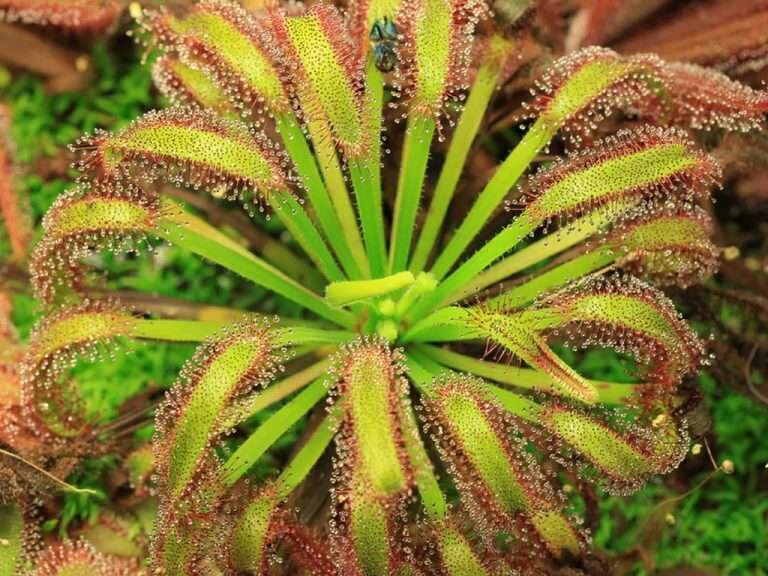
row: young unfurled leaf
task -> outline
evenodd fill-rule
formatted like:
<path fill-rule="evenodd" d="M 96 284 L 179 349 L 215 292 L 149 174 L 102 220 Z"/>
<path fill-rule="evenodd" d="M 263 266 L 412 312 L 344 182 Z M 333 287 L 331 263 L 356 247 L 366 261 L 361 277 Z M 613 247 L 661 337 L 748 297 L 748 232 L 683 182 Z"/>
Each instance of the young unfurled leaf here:
<path fill-rule="evenodd" d="M 545 340 L 533 326 L 527 326 L 520 314 L 510 314 L 481 306 L 470 309 L 468 323 L 479 330 L 490 342 L 502 347 L 504 352 L 520 358 L 532 366 L 549 375 L 561 393 L 588 403 L 594 403 L 598 397 L 597 390 L 550 349 Z"/>
<path fill-rule="evenodd" d="M 194 6 L 184 18 L 175 18 L 167 9 L 149 13 L 148 17 L 149 27 L 159 43 L 170 49 L 178 51 L 186 64 L 201 66 L 230 97 L 240 109 L 250 112 L 263 107 L 272 113 L 276 113 L 288 110 L 289 106 L 278 69 L 274 63 L 276 44 L 269 36 L 260 16 L 249 13 L 236 3 L 229 0 L 204 0 Z"/>
<path fill-rule="evenodd" d="M 309 122 L 327 120 L 337 143 L 349 157 L 361 155 L 367 150 L 364 116 L 362 62 L 355 54 L 355 47 L 348 37 L 343 20 L 337 9 L 327 4 L 315 4 L 305 15 L 292 17 L 278 14 L 274 20 L 277 40 L 288 56 L 292 89 L 300 101 L 303 112 Z"/>
<path fill-rule="evenodd" d="M 65 540 L 49 546 L 41 553 L 36 562 L 36 568 L 32 576 L 131 576 L 137 573 L 139 569 L 138 564 L 135 560 L 116 556 L 109 556 L 98 553 L 87 543 L 81 540 L 75 541 Z"/>
<path fill-rule="evenodd" d="M 269 381 L 278 369 L 278 358 L 273 349 L 269 325 L 259 319 L 238 325 L 222 335 L 213 338 L 199 348 L 195 355 L 185 366 L 178 381 L 159 410 L 155 446 L 155 458 L 163 491 L 170 503 L 175 504 L 194 482 L 196 476 L 211 459 L 210 448 L 214 440 L 222 433 L 220 420 L 222 411 L 232 400 Z"/>
<path fill-rule="evenodd" d="M 712 275 L 717 268 L 719 257 L 719 249 L 711 242 L 712 224 L 709 215 L 700 208 L 692 210 L 665 211 L 661 213 L 639 218 L 622 226 L 610 236 L 609 243 L 626 252 L 623 264 L 624 268 L 657 284 L 666 285 L 675 284 L 683 288 L 702 281 Z"/>
<path fill-rule="evenodd" d="M 152 74 L 155 85 L 174 105 L 183 106 L 199 104 L 201 107 L 225 113 L 230 109 L 229 101 L 224 96 L 217 85 L 210 79 L 208 75 L 197 68 L 187 65 L 176 56 L 172 54 L 164 54 L 155 61 L 152 68 Z"/>
<path fill-rule="evenodd" d="M 625 493 L 638 489 L 649 476 L 665 473 L 675 468 L 685 456 L 688 445 L 688 438 L 684 431 L 667 417 L 662 425 L 642 427 L 634 424 L 627 430 L 619 430 L 584 412 L 564 406 L 552 405 L 541 411 L 539 423 L 551 433 L 571 446 L 600 472 L 599 478 L 608 480 L 609 487 L 614 491 Z"/>
<path fill-rule="evenodd" d="M 250 191 L 265 196 L 277 190 L 287 190 L 286 178 L 280 166 L 281 156 L 272 145 L 238 121 L 220 118 L 212 112 L 193 108 L 176 107 L 148 113 L 117 133 L 98 132 L 93 136 L 82 139 L 74 146 L 79 155 L 78 165 L 82 170 L 93 171 L 109 176 L 133 176 L 140 180 L 151 181 L 164 177 L 175 184 L 220 191 L 235 199 Z"/>
<path fill-rule="evenodd" d="M 32 417 L 40 418 L 57 435 L 67 437 L 77 436 L 84 428 L 83 409 L 74 386 L 64 378 L 67 370 L 81 357 L 93 361 L 99 358 L 99 349 L 121 337 L 130 336 L 135 320 L 133 316 L 109 301 L 87 302 L 60 310 L 43 319 L 33 330 L 20 372 L 21 383 L 25 399 L 25 407 Z"/>
<path fill-rule="evenodd" d="M 568 327 L 570 341 L 586 346 L 593 345 L 609 346 L 619 351 L 628 353 L 649 366 L 649 380 L 661 384 L 664 389 L 675 388 L 684 375 L 694 372 L 703 359 L 704 351 L 700 341 L 675 310 L 670 300 L 657 290 L 641 281 L 630 278 L 597 278 L 553 296 L 551 300 L 551 308 L 559 311 L 558 328 Z"/>
<path fill-rule="evenodd" d="M 406 390 L 399 357 L 385 343 L 374 338 L 367 338 L 347 344 L 339 353 L 337 368 L 339 379 L 338 389 L 345 407 L 345 432 L 339 440 L 343 455 L 340 459 L 340 466 L 356 470 L 357 479 L 369 494 L 382 497 L 392 496 L 403 492 L 411 483 L 410 472 L 406 465 L 400 421 Z"/>
<path fill-rule="evenodd" d="M 91 188 L 79 187 L 59 196 L 44 218 L 43 223 L 45 234 L 34 250 L 30 262 L 31 281 L 37 297 L 46 302 L 52 302 L 59 284 L 74 285 L 78 278 L 79 262 L 93 250 L 105 248 L 117 252 L 128 252 L 136 249 L 147 240 L 147 234 L 157 223 L 166 211 L 162 207 L 158 197 L 145 194 L 132 185 L 117 186 L 109 183 L 101 183 Z"/>
<path fill-rule="evenodd" d="M 542 475 L 535 461 L 519 439 L 509 416 L 484 387 L 482 381 L 468 377 L 450 376 L 437 381 L 431 394 L 425 400 L 427 424 L 437 443 L 441 456 L 445 460 L 469 511 L 481 525 L 487 523 L 496 530 L 510 530 L 522 519 L 532 528 L 542 543 L 555 555 L 567 550 L 576 553 L 581 547 L 581 537 L 562 512 L 556 496 Z M 490 534 L 484 534 L 486 540 L 491 540 Z"/>
<path fill-rule="evenodd" d="M 587 214 L 603 206 L 614 204 L 627 210 L 631 207 L 661 200 L 673 195 L 681 203 L 690 201 L 695 194 L 707 191 L 720 175 L 720 170 L 713 158 L 694 149 L 692 142 L 681 131 L 644 126 L 638 129 L 621 131 L 598 142 L 587 150 L 571 154 L 535 175 L 529 183 L 529 197 L 520 218 L 528 218 L 537 223 L 543 223 L 570 216 Z"/>
<path fill-rule="evenodd" d="M 468 66 L 471 56 L 474 28 L 487 9 L 484 3 L 473 0 L 405 0 L 396 20 L 403 26 L 402 64 L 400 68 L 405 80 L 405 90 L 409 100 L 409 115 L 436 117 L 441 113 L 446 100 L 457 95 L 458 91 L 466 87 Z"/>

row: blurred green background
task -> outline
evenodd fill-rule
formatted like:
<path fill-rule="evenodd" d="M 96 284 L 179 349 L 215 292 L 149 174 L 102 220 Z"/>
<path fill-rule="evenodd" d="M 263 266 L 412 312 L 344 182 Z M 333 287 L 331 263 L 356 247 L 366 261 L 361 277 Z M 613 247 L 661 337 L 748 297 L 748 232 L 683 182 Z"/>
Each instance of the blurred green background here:
<path fill-rule="evenodd" d="M 599 517 L 595 517 L 594 543 L 607 554 L 624 556 L 630 574 L 712 574 L 757 575 L 768 574 L 768 499 L 765 491 L 768 460 L 768 409 L 757 400 L 735 393 L 705 374 L 698 379 L 713 421 L 708 443 L 715 461 L 732 460 L 735 471 L 729 475 L 714 470 L 705 446 L 698 455 L 690 454 L 679 470 L 668 477 L 658 479 L 639 492 L 626 498 L 599 494 Z M 61 167 L 52 169 L 65 156 L 64 149 L 82 133 L 98 128 L 115 129 L 157 104 L 147 65 L 141 63 L 139 52 L 124 43 L 118 47 L 96 44 L 92 54 L 95 81 L 82 93 L 48 95 L 36 77 L 0 78 L 0 99 L 11 106 L 13 122 L 11 135 L 17 167 L 16 182 L 19 192 L 29 198 L 33 218 L 38 222 L 57 195 L 70 186 L 74 174 Z M 279 309 L 285 305 L 232 274 L 224 273 L 174 248 L 162 246 L 155 255 L 103 259 L 103 268 L 110 271 L 110 288 L 137 290 L 199 302 L 244 308 Z M 92 413 L 105 417 L 113 415 L 124 400 L 149 385 L 169 387 L 182 363 L 191 353 L 191 347 L 180 345 L 135 345 L 130 355 L 120 354 L 115 362 L 104 362 L 77 375 Z M 593 378 L 618 379 L 624 373 L 618 358 L 608 353 L 598 352 L 582 355 L 571 353 L 577 368 Z M 14 320 L 25 337 L 39 312 L 30 295 L 14 295 Z M 93 501 L 68 499 L 61 519 L 46 526 L 50 530 L 64 528 L 71 519 L 93 516 L 97 506 Z M 72 482 L 98 487 L 102 471 L 114 464 L 108 458 L 88 463 Z M 289 435 L 262 461 L 260 473 L 266 474 L 296 437 Z M 0 256 L 8 251 L 7 240 L 0 231 Z"/>

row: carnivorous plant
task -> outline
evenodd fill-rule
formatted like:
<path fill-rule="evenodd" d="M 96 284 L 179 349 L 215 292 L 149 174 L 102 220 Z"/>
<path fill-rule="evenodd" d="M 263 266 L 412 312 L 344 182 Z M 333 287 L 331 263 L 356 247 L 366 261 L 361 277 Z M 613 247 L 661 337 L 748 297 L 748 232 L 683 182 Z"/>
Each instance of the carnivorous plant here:
<path fill-rule="evenodd" d="M 54 443 L 81 436 L 90 427 L 67 371 L 76 358 L 131 339 L 200 343 L 157 411 L 153 450 L 159 507 L 151 549 L 152 573 L 172 575 L 280 572 L 331 575 L 502 574 L 525 568 L 534 557 L 575 558 L 588 550 L 589 534 L 573 511 L 572 495 L 562 487 L 578 477 L 624 494 L 678 465 L 687 450 L 686 424 L 678 409 L 678 385 L 706 360 L 703 345 L 658 287 L 696 283 L 713 273 L 718 259 L 707 213 L 698 206 L 719 180 L 718 164 L 693 139 L 701 130 L 755 130 L 768 107 L 768 97 L 702 67 L 664 62 L 652 55 L 622 57 L 607 49 L 587 47 L 556 61 L 541 74 L 520 120 L 520 138 L 473 199 L 456 196 L 494 90 L 515 64 L 516 41 L 487 23 L 493 16 L 481 0 L 360 0 L 344 13 L 327 2 L 249 12 L 227 0 L 203 0 L 187 11 L 147 10 L 141 18 L 147 45 L 161 53 L 153 65 L 156 84 L 172 103 L 113 133 L 97 132 L 75 143 L 80 182 L 56 201 L 44 220 L 45 233 L 31 257 L 32 284 L 50 311 L 35 329 L 21 369 L 25 417 Z M 90 296 L 93 251 L 140 251 L 166 241 L 298 305 L 305 312 L 286 318 L 233 309 L 212 318 L 183 319 L 141 315 L 115 299 Z M 283 224 L 292 242 L 253 254 L 232 231 L 217 228 L 166 192 L 171 186 L 238 202 L 250 213 L 265 212 Z M 609 347 L 631 358 L 633 384 L 589 380 L 563 360 L 560 346 Z M 308 428 L 278 476 L 255 483 L 248 472 L 282 435 L 309 416 Z M 246 418 L 279 402 L 281 406 L 248 436 L 233 433 Z M 325 495 L 319 512 L 302 508 L 307 491 Z"/>

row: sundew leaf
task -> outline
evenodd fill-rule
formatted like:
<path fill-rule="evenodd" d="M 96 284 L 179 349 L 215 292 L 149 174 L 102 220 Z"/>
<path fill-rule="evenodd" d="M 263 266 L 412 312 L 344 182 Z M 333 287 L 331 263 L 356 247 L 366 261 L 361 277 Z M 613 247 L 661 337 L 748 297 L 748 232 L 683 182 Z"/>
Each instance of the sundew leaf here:
<path fill-rule="evenodd" d="M 88 35 L 102 33 L 115 23 L 122 9 L 121 3 L 117 0 L 103 0 L 96 5 L 90 0 L 1 0 L 0 5 L 0 19 L 10 22 L 17 22 L 42 26 L 54 26 L 78 34 L 84 34 Z"/>
<path fill-rule="evenodd" d="M 567 328 L 568 342 L 581 346 L 606 346 L 631 355 L 647 366 L 649 381 L 657 385 L 644 387 L 642 392 L 651 398 L 662 391 L 674 390 L 684 376 L 694 372 L 701 364 L 704 358 L 703 344 L 682 319 L 670 300 L 656 289 L 641 281 L 631 277 L 598 277 L 575 285 L 553 296 L 549 301 L 550 310 L 556 310 L 559 317 L 552 327 L 560 331 Z"/>
<path fill-rule="evenodd" d="M 532 102 L 527 105 L 531 117 L 537 118 L 550 131 L 561 127 L 571 142 L 581 145 L 584 136 L 613 111 L 635 107 L 651 123 L 710 129 L 716 127 L 732 130 L 748 131 L 757 127 L 768 109 L 768 92 L 754 90 L 730 79 L 721 73 L 691 64 L 666 63 L 653 54 L 641 54 L 623 57 L 607 48 L 587 47 L 561 58 L 548 68 L 537 82 Z"/>
<path fill-rule="evenodd" d="M 403 42 L 400 49 L 402 61 L 399 69 L 403 77 L 403 90 L 408 102 L 408 114 L 426 117 L 436 117 L 442 112 L 446 100 L 457 97 L 459 92 L 467 87 L 467 70 L 471 59 L 474 28 L 482 17 L 488 14 L 485 3 L 469 0 L 405 0 L 395 20 L 403 26 Z"/>
<path fill-rule="evenodd" d="M 229 101 L 224 97 L 216 82 L 212 81 L 207 74 L 195 67 L 190 66 L 181 61 L 176 55 L 168 53 L 161 56 L 154 63 L 152 69 L 152 75 L 155 86 L 175 105 L 186 106 L 198 104 L 204 108 L 214 110 L 220 113 L 227 113 L 231 109 Z"/>
<path fill-rule="evenodd" d="M 478 555 L 467 538 L 452 522 L 447 521 L 433 528 L 441 566 L 448 576 L 493 576 L 512 573 L 499 570 L 497 566 L 489 566 L 487 561 Z"/>
<path fill-rule="evenodd" d="M 23 553 L 24 535 L 24 520 L 21 507 L 12 501 L 5 502 L 5 494 L 0 504 L 0 538 L 4 544 L 0 548 L 0 576 L 14 576 L 20 570 Z M 5 492 L 6 487 L 2 486 Z"/>
<path fill-rule="evenodd" d="M 78 358 L 94 361 L 100 358 L 103 348 L 122 337 L 130 336 L 136 318 L 112 301 L 86 301 L 81 304 L 61 309 L 45 318 L 36 325 L 30 337 L 29 345 L 22 362 L 20 373 L 24 407 L 30 418 L 42 420 L 55 435 L 71 438 L 81 433 L 87 425 L 83 415 L 83 407 L 73 386 L 65 377 L 68 370 Z"/>
<path fill-rule="evenodd" d="M 668 472 L 676 468 L 685 456 L 688 448 L 688 436 L 683 427 L 679 427 L 669 416 L 663 415 L 651 425 L 635 423 L 625 416 L 626 421 L 611 425 L 598 415 L 563 405 L 552 404 L 537 412 L 538 424 L 570 447 L 597 470 L 596 479 L 615 493 L 627 494 L 639 489 L 649 477 Z M 550 446 L 551 452 L 561 459 L 566 450 L 556 444 Z"/>
<path fill-rule="evenodd" d="M 368 576 L 392 573 L 393 566 L 397 564 L 396 546 L 401 543 L 397 542 L 395 524 L 398 512 L 394 511 L 392 505 L 377 497 L 358 479 L 352 478 L 344 493 L 343 505 L 337 517 L 341 532 L 337 536 L 334 543 L 341 558 L 344 558 L 343 572 Z"/>
<path fill-rule="evenodd" d="M 162 489 L 170 505 L 175 505 L 190 489 L 194 490 L 196 477 L 204 468 L 211 456 L 210 451 L 212 444 L 221 433 L 221 412 L 234 399 L 269 381 L 279 368 L 278 356 L 273 350 L 269 324 L 261 320 L 254 320 L 237 325 L 224 334 L 212 338 L 198 349 L 195 355 L 184 367 L 177 382 L 158 411 L 155 447 L 155 458 Z"/>
<path fill-rule="evenodd" d="M 257 319 L 236 324 L 202 344 L 183 368 L 176 382 L 157 411 L 153 446 L 160 499 L 152 557 L 156 566 L 169 574 L 185 574 L 197 571 L 210 553 L 217 554 L 209 548 L 218 539 L 233 537 L 236 544 L 243 532 L 254 536 L 255 516 L 258 506 L 247 508 L 231 535 L 227 524 L 216 524 L 215 518 L 227 489 L 220 481 L 220 463 L 213 447 L 226 431 L 225 408 L 257 387 L 271 380 L 280 368 L 279 361 L 282 353 L 273 341 L 270 323 Z M 252 542 L 253 548 L 244 548 L 239 545 L 228 551 L 233 561 L 247 563 L 245 555 L 262 549 L 258 542 Z M 268 517 L 263 521 L 269 526 Z"/>
<path fill-rule="evenodd" d="M 374 338 L 366 338 L 346 344 L 338 354 L 336 372 L 339 378 L 337 388 L 345 410 L 344 433 L 338 437 L 342 456 L 338 461 L 342 469 L 356 470 L 357 481 L 365 486 L 365 490 L 377 496 L 385 497 L 400 494 L 409 487 L 412 481 L 403 447 L 401 421 L 406 391 L 400 358 L 384 342 Z"/>
<path fill-rule="evenodd" d="M 363 96 L 364 86 L 362 60 L 356 56 L 355 47 L 349 40 L 344 23 L 338 9 L 326 4 L 316 4 L 306 14 L 299 16 L 276 15 L 273 21 L 277 41 L 286 53 L 291 90 L 300 103 L 301 109 L 308 122 L 327 120 L 337 144 L 342 148 L 347 156 L 359 157 L 367 151 L 369 144 L 366 139 Z"/>
<path fill-rule="evenodd" d="M 660 64 L 659 75 L 664 88 L 653 99 L 649 99 L 640 109 L 648 115 L 667 123 L 690 126 L 694 128 L 709 130 L 716 128 L 745 132 L 756 129 L 762 125 L 768 112 L 768 91 L 764 90 L 758 91 L 733 80 L 719 72 L 692 64 L 664 62 Z"/>
<path fill-rule="evenodd" d="M 35 576 L 73 576 L 77 575 L 90 576 L 129 576 L 139 570 L 138 563 L 135 559 L 115 556 L 109 556 L 98 552 L 84 540 L 65 540 L 52 544 L 44 549 L 37 559 L 35 569 L 31 574 Z"/>
<path fill-rule="evenodd" d="M 235 569 L 239 571 L 258 574 L 264 573 L 268 566 L 268 549 L 276 535 L 276 518 L 279 514 L 276 494 L 273 486 L 267 484 L 239 515 L 234 525 L 228 544 L 230 560 Z"/>
<path fill-rule="evenodd" d="M 623 130 L 598 142 L 587 150 L 572 153 L 532 177 L 527 188 L 521 218 L 540 223 L 589 214 L 599 208 L 613 204 L 627 209 L 618 211 L 618 216 L 641 204 L 657 204 L 670 196 L 681 204 L 689 203 L 696 195 L 706 193 L 720 176 L 720 169 L 713 158 L 696 150 L 688 137 L 680 130 L 643 126 L 637 129 Z"/>
<path fill-rule="evenodd" d="M 543 476 L 531 454 L 527 451 L 507 413 L 490 394 L 479 379 L 459 375 L 442 377 L 433 383 L 433 392 L 424 399 L 425 423 L 437 443 L 441 458 L 445 461 L 469 512 L 484 529 L 480 536 L 491 542 L 496 529 L 512 531 L 521 522 L 547 550 L 557 556 L 566 550 L 577 554 L 582 544 L 582 538 L 563 513 L 558 498 Z"/>
<path fill-rule="evenodd" d="M 234 199 L 242 199 L 247 192 L 266 196 L 276 191 L 287 190 L 288 185 L 280 163 L 284 161 L 274 145 L 239 121 L 221 118 L 212 112 L 196 108 L 174 107 L 161 111 L 149 112 L 125 128 L 113 134 L 101 131 L 78 141 L 73 147 L 78 155 L 78 166 L 83 172 L 111 177 L 153 181 L 162 178 L 178 185 L 217 191 Z"/>
<path fill-rule="evenodd" d="M 116 252 L 128 252 L 137 250 L 143 245 L 147 245 L 149 234 L 169 209 L 162 207 L 159 197 L 146 194 L 130 184 L 118 186 L 112 183 L 104 182 L 91 187 L 79 186 L 59 196 L 43 219 L 44 236 L 35 248 L 30 260 L 30 272 L 32 285 L 37 297 L 47 303 L 52 302 L 62 286 L 70 288 L 75 287 L 82 270 L 81 261 L 96 249 L 105 249 Z"/>
<path fill-rule="evenodd" d="M 641 216 L 621 225 L 609 235 L 608 243 L 627 255 L 622 258 L 621 265 L 626 270 L 657 285 L 676 285 L 684 288 L 703 281 L 716 271 L 719 261 L 720 250 L 711 242 L 712 224 L 710 216 L 701 208 L 664 210 L 659 213 Z"/>
<path fill-rule="evenodd" d="M 263 109 L 273 114 L 287 111 L 290 106 L 282 81 L 280 69 L 276 62 L 277 56 L 276 45 L 264 23 L 265 16 L 248 12 L 236 3 L 228 0 L 204 0 L 194 6 L 184 18 L 177 18 L 166 9 L 150 12 L 146 21 L 151 33 L 159 44 L 169 50 L 177 51 L 186 64 L 201 68 L 226 92 L 237 107 L 247 113 L 257 112 Z"/>
<path fill-rule="evenodd" d="M 623 108 L 643 99 L 652 93 L 651 86 L 656 78 L 657 59 L 653 57 L 637 56 L 630 59 L 622 57 L 610 49 L 589 46 L 557 60 L 537 80 L 531 101 L 525 105 L 530 116 L 539 120 L 547 130 L 562 128 L 572 142 L 579 143 L 584 134 L 597 122 L 608 116 L 613 110 Z"/>
<path fill-rule="evenodd" d="M 407 400 L 400 357 L 382 341 L 374 338 L 364 338 L 345 345 L 338 354 L 335 373 L 338 377 L 337 389 L 345 414 L 341 432 L 337 437 L 337 453 L 334 470 L 340 484 L 336 491 L 338 533 L 334 541 L 335 549 L 348 565 L 347 572 L 372 576 L 389 573 L 397 563 L 402 543 L 397 541 L 396 527 L 403 510 L 404 499 L 414 481 L 407 462 L 401 421 Z"/>
<path fill-rule="evenodd" d="M 476 329 L 494 345 L 501 347 L 502 351 L 499 356 L 510 355 L 520 358 L 531 366 L 550 376 L 559 393 L 586 403 L 595 403 L 598 398 L 598 393 L 594 386 L 580 375 L 552 351 L 541 334 L 542 329 L 527 324 L 523 314 L 509 314 L 489 306 L 478 306 L 470 309 L 467 315 L 467 323 Z"/>

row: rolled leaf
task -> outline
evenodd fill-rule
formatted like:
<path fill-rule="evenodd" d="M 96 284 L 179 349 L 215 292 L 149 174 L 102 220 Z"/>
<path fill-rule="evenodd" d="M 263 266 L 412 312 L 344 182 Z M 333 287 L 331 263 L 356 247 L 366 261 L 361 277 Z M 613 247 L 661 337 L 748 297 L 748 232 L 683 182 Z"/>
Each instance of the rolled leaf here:
<path fill-rule="evenodd" d="M 624 268 L 658 285 L 676 285 L 684 288 L 703 281 L 716 271 L 719 261 L 719 249 L 711 242 L 712 226 L 711 217 L 702 210 L 697 208 L 692 210 L 665 211 L 659 214 L 639 217 L 620 227 L 612 233 L 608 242 L 626 253 L 622 263 Z"/>
<path fill-rule="evenodd" d="M 552 307 L 560 316 L 555 326 L 559 329 L 568 328 L 569 341 L 573 344 L 583 346 L 597 345 L 611 347 L 619 351 L 630 354 L 648 366 L 648 379 L 657 384 L 664 390 L 674 389 L 684 376 L 695 371 L 704 359 L 704 350 L 701 342 L 676 311 L 672 302 L 656 289 L 635 278 L 596 278 L 551 297 Z M 649 386 L 646 393 L 651 394 L 658 391 Z"/>
<path fill-rule="evenodd" d="M 20 371 L 20 377 L 25 409 L 31 418 L 37 418 L 45 422 L 51 431 L 60 436 L 73 437 L 81 433 L 86 425 L 83 414 L 83 408 L 73 383 L 65 378 L 68 370 L 80 357 L 93 362 L 101 358 L 103 348 L 122 337 L 130 336 L 135 319 L 131 314 L 121 309 L 112 301 L 87 301 L 81 304 L 62 309 L 46 317 L 34 327 Z"/>
<path fill-rule="evenodd" d="M 642 426 L 638 424 L 610 425 L 593 415 L 565 406 L 552 405 L 540 412 L 540 423 L 547 431 L 563 441 L 598 470 L 597 480 L 606 484 L 612 492 L 627 494 L 640 488 L 650 476 L 668 472 L 677 467 L 686 454 L 688 446 L 688 435 L 667 417 L 661 426 Z"/>
<path fill-rule="evenodd" d="M 443 377 L 435 383 L 434 390 L 425 400 L 426 423 L 437 444 L 441 457 L 445 460 L 470 513 L 482 525 L 497 530 L 512 530 L 521 521 L 535 533 L 538 540 L 552 553 L 558 555 L 565 550 L 576 553 L 580 550 L 582 538 L 563 513 L 557 497 L 542 475 L 532 456 L 526 449 L 509 416 L 488 391 L 480 380 L 461 376 Z M 492 541 L 495 532 L 486 530 L 480 534 L 488 541 Z"/>
<path fill-rule="evenodd" d="M 204 0 L 194 6 L 184 18 L 177 18 L 165 9 L 149 13 L 147 20 L 150 31 L 162 46 L 180 53 L 182 61 L 189 65 L 202 68 L 215 84 L 221 87 L 239 109 L 250 112 L 265 109 L 271 113 L 286 112 L 290 106 L 282 83 L 280 71 L 274 61 L 274 40 L 270 38 L 261 16 L 250 13 L 231 0 Z"/>
<path fill-rule="evenodd" d="M 143 193 L 137 188 L 129 185 L 119 186 L 108 183 L 100 183 L 91 188 L 78 187 L 59 196 L 43 219 L 44 236 L 35 248 L 30 261 L 31 282 L 37 297 L 45 302 L 52 302 L 60 286 L 75 287 L 81 269 L 80 262 L 95 249 L 108 249 L 115 252 L 130 252 L 147 243 L 148 234 L 167 211 L 157 197 Z"/>

